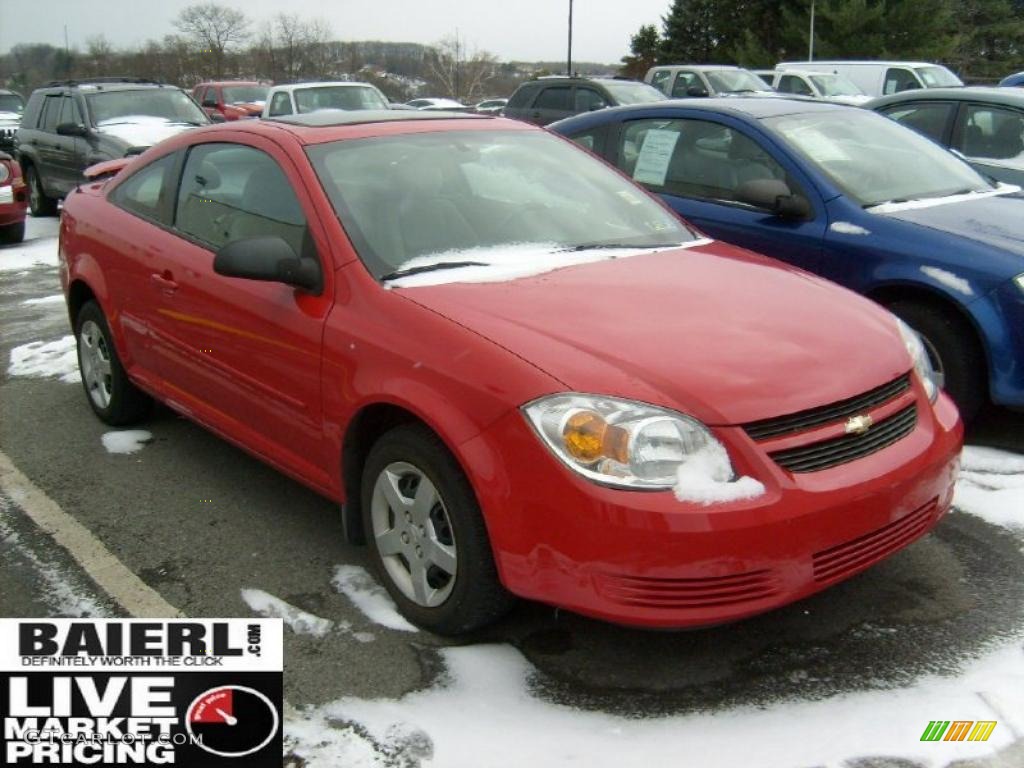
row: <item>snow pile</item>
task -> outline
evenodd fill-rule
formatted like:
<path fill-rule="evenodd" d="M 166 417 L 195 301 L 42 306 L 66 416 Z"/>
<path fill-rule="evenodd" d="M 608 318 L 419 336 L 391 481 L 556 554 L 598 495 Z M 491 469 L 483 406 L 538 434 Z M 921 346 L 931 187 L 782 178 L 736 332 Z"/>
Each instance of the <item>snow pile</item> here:
<path fill-rule="evenodd" d="M 931 676 L 903 689 L 846 694 L 819 701 L 789 701 L 766 708 L 745 707 L 715 712 L 636 719 L 579 709 L 535 698 L 530 683 L 535 670 L 515 649 L 506 645 L 480 645 L 442 649 L 441 653 L 448 673 L 443 684 L 393 700 L 344 699 L 302 712 L 286 723 L 286 746 L 310 768 L 343 765 L 352 768 L 391 765 L 388 755 L 415 751 L 426 764 L 448 768 L 476 768 L 484 763 L 490 768 L 520 768 L 527 765 L 577 765 L 597 768 L 642 765 L 677 765 L 681 754 L 703 768 L 727 768 L 750 765 L 755 750 L 757 768 L 789 768 L 816 765 L 838 766 L 867 753 L 898 757 L 932 766 L 936 745 L 918 741 L 930 718 L 941 717 L 1000 721 L 989 741 L 951 744 L 948 759 L 968 759 L 990 754 L 1010 743 L 1024 726 L 1024 653 L 1017 643 L 993 652 L 970 665 L 961 676 L 946 678 Z"/>
<path fill-rule="evenodd" d="M 28 299 L 22 302 L 22 306 L 48 305 L 53 304 L 62 304 L 65 302 L 65 298 L 63 294 L 57 294 L 45 297 Z"/>
<path fill-rule="evenodd" d="M 597 248 L 575 251 L 559 250 L 565 247 L 555 244 L 521 244 L 498 248 L 491 247 L 449 251 L 421 256 L 408 260 L 395 270 L 401 271 L 440 264 L 467 262 L 479 262 L 475 265 L 446 268 L 409 275 L 388 281 L 390 287 L 408 288 L 453 283 L 477 283 L 500 282 L 534 276 L 571 266 L 627 257 L 664 250 L 695 247 L 710 244 L 710 239 L 698 239 L 684 243 L 663 247 L 608 249 Z"/>
<path fill-rule="evenodd" d="M 689 454 L 677 473 L 677 481 L 672 490 L 679 501 L 700 503 L 705 505 L 749 499 L 762 495 L 765 491 L 764 484 L 748 476 L 733 479 L 733 469 L 724 447 L 716 442 L 710 442 L 694 453 Z"/>
<path fill-rule="evenodd" d="M 15 272 L 41 266 L 52 267 L 58 266 L 57 240 L 52 238 L 31 240 L 19 245 L 0 249 L 0 272 Z"/>
<path fill-rule="evenodd" d="M 400 615 L 386 590 L 378 584 L 365 569 L 352 565 L 340 565 L 335 568 L 332 584 L 338 592 L 343 594 L 370 620 L 385 627 L 395 630 L 409 632 L 418 632 L 417 628 Z"/>
<path fill-rule="evenodd" d="M 56 341 L 46 342 L 37 341 L 18 346 L 12 349 L 10 355 L 10 362 L 7 373 L 12 376 L 22 376 L 42 378 L 58 377 L 62 382 L 73 383 L 79 381 L 76 341 L 74 336 L 68 335 Z"/>
<path fill-rule="evenodd" d="M 963 450 L 960 480 L 957 485 L 953 505 L 960 510 L 980 517 L 991 523 L 1018 530 L 1024 528 L 1024 456 L 989 448 L 969 446 Z"/>
<path fill-rule="evenodd" d="M 104 433 L 101 438 L 103 445 L 108 452 L 114 454 L 131 454 L 139 451 L 147 444 L 153 440 L 153 435 L 147 430 L 124 430 L 122 431 L 113 431 Z"/>
<path fill-rule="evenodd" d="M 306 612 L 262 590 L 249 588 L 241 590 L 241 599 L 258 615 L 268 618 L 281 618 L 292 630 L 296 634 L 323 637 L 329 633 L 333 627 L 333 622 Z"/>

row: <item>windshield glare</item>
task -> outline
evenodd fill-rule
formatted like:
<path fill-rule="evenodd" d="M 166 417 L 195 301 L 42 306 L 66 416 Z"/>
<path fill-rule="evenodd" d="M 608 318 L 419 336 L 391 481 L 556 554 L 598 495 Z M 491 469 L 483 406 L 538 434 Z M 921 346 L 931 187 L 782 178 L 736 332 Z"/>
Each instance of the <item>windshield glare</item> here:
<path fill-rule="evenodd" d="M 4 112 L 21 113 L 23 110 L 23 103 L 20 97 L 15 94 L 0 94 L 0 112 Z"/>
<path fill-rule="evenodd" d="M 817 74 L 809 76 L 823 97 L 848 96 L 857 96 L 864 95 L 862 90 L 843 76 L 834 74 Z"/>
<path fill-rule="evenodd" d="M 880 115 L 855 109 L 834 112 L 797 114 L 764 119 L 763 123 L 780 135 L 785 142 L 824 172 L 842 189 L 863 206 L 868 207 L 890 201 L 901 201 L 940 197 L 958 193 L 991 190 L 991 185 L 968 165 L 927 138 Z"/>
<path fill-rule="evenodd" d="M 88 94 L 87 101 L 94 125 L 114 124 L 120 121 L 133 121 L 138 117 L 160 118 L 171 123 L 205 124 L 209 122 L 204 112 L 181 90 L 169 88 L 152 88 L 148 89 L 108 91 Z"/>
<path fill-rule="evenodd" d="M 308 148 L 308 155 L 334 208 L 367 267 L 377 278 L 396 270 L 415 258 L 445 253 L 445 260 L 465 251 L 515 257 L 521 251 L 557 264 L 563 249 L 587 245 L 651 246 L 682 243 L 696 238 L 680 221 L 643 191 L 587 153 L 562 139 L 537 131 L 447 131 L 331 142 Z"/>
<path fill-rule="evenodd" d="M 955 75 L 945 67 L 937 66 L 929 66 L 925 67 L 917 67 L 915 70 L 925 86 L 930 88 L 945 87 L 958 87 L 963 85 L 962 81 Z"/>
<path fill-rule="evenodd" d="M 664 93 L 650 85 L 643 83 L 614 82 L 605 84 L 606 88 L 620 105 L 626 105 L 644 103 L 668 99 Z"/>
<path fill-rule="evenodd" d="M 705 73 L 715 92 L 720 93 L 760 91 L 770 91 L 765 82 L 746 70 L 721 70 L 719 71 L 710 71 Z"/>
<path fill-rule="evenodd" d="M 298 113 L 306 113 L 326 109 L 358 110 L 375 109 L 387 109 L 387 104 L 378 91 L 370 86 L 329 86 L 298 89 L 293 93 Z"/>
<path fill-rule="evenodd" d="M 223 95 L 225 103 L 230 104 L 241 104 L 248 103 L 265 102 L 269 88 L 267 86 L 251 85 L 253 86 L 227 86 L 223 88 Z"/>

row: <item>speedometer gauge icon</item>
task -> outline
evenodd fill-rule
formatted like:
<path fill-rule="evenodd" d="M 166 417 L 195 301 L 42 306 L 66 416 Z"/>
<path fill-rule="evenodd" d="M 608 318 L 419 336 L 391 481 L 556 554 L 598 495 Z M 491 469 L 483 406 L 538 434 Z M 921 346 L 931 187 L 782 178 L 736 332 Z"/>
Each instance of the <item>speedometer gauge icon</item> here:
<path fill-rule="evenodd" d="M 276 707 L 266 695 L 250 687 L 230 685 L 209 689 L 195 698 L 186 712 L 185 727 L 195 745 L 212 754 L 224 757 L 243 757 L 257 752 L 271 742 L 280 727 L 280 718 Z"/>

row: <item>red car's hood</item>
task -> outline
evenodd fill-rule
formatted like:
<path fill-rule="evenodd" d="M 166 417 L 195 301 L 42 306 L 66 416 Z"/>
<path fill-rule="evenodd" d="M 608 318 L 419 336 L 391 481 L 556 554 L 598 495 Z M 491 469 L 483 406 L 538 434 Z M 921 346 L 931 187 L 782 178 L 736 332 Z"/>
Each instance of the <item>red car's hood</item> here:
<path fill-rule="evenodd" d="M 397 289 L 402 295 L 494 341 L 560 380 L 570 390 L 633 398 L 687 412 L 709 424 L 738 424 L 806 409 L 854 396 L 903 374 L 912 366 L 892 316 L 866 299 L 806 273 L 731 246 L 715 243 L 701 247 L 658 252 L 564 268 L 531 277 L 492 283 L 454 283 Z"/>

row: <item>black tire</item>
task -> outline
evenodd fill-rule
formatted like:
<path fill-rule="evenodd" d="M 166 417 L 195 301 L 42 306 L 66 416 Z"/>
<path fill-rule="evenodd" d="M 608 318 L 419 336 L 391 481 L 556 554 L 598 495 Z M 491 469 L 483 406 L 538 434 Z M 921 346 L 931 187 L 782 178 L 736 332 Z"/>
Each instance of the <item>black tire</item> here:
<path fill-rule="evenodd" d="M 484 521 L 474 492 L 457 461 L 438 437 L 424 425 L 410 424 L 396 427 L 381 436 L 370 451 L 362 473 L 361 488 L 363 523 L 374 566 L 379 578 L 404 616 L 418 626 L 441 635 L 460 635 L 494 622 L 508 611 L 515 600 L 500 583 Z M 407 463 L 423 473 L 434 485 L 450 520 L 457 560 L 454 584 L 444 602 L 435 607 L 423 606 L 406 597 L 386 569 L 374 533 L 371 505 L 377 480 L 386 467 L 398 462 Z"/>
<path fill-rule="evenodd" d="M 148 415 L 152 406 L 151 398 L 135 386 L 127 376 L 121 364 L 104 314 L 95 301 L 87 301 L 80 310 L 75 320 L 75 335 L 77 344 L 79 365 L 87 400 L 100 420 L 112 426 L 122 426 L 135 423 Z M 88 354 L 83 332 L 97 328 L 109 362 L 110 372 L 105 378 L 109 392 L 109 400 L 105 406 L 98 402 L 86 380 L 86 365 L 83 361 L 83 354 Z"/>
<path fill-rule="evenodd" d="M 15 244 L 20 243 L 24 240 L 25 232 L 25 222 L 21 221 L 4 227 L 0 227 L 0 244 Z"/>
<path fill-rule="evenodd" d="M 33 164 L 27 164 L 24 170 L 26 184 L 29 190 L 29 203 L 31 212 L 34 217 L 54 216 L 57 211 L 57 201 L 46 194 L 37 170 Z"/>
<path fill-rule="evenodd" d="M 968 424 L 974 419 L 987 399 L 987 385 L 986 360 L 976 335 L 967 322 L 952 309 L 944 310 L 936 306 L 910 300 L 892 302 L 888 308 L 922 336 L 934 366 L 944 374 L 946 392 L 958 406 L 963 421 Z"/>

